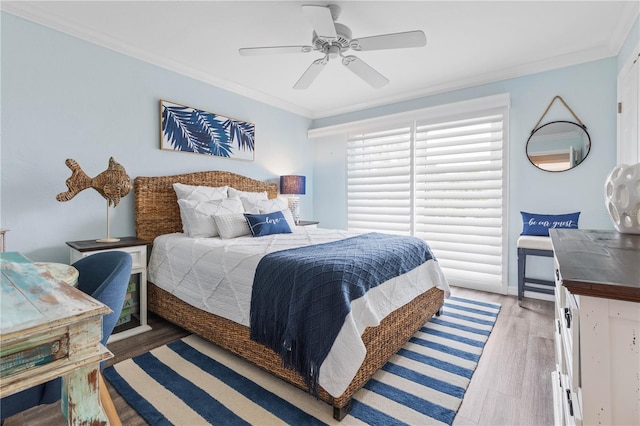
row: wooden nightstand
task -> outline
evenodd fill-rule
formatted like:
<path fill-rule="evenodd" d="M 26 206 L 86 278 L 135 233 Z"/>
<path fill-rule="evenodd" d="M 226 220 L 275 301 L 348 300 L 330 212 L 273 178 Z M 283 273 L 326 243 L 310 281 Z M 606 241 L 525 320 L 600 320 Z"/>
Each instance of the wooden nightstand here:
<path fill-rule="evenodd" d="M 306 221 L 300 220 L 297 225 L 298 226 L 308 226 L 313 228 L 317 228 L 317 226 L 319 223 L 319 221 Z"/>
<path fill-rule="evenodd" d="M 72 264 L 80 259 L 99 252 L 110 251 L 126 251 L 132 256 L 132 271 L 129 289 L 121 317 L 108 341 L 111 343 L 152 329 L 147 323 L 147 246 L 150 242 L 133 237 L 122 237 L 119 242 L 109 243 L 99 243 L 94 240 L 74 241 L 65 243 L 70 247 L 70 260 Z"/>

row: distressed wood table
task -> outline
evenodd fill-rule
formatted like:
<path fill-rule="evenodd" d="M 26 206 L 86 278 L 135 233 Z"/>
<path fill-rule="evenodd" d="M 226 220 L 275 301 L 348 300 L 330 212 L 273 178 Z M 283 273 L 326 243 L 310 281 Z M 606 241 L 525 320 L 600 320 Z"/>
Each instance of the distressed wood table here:
<path fill-rule="evenodd" d="M 100 344 L 102 328 L 102 316 L 111 312 L 108 307 L 71 286 L 77 278 L 77 271 L 69 266 L 67 270 L 63 265 L 34 264 L 31 260 L 16 252 L 0 253 L 0 279 L 1 283 L 0 312 L 0 397 L 7 396 L 59 377 L 63 377 L 62 394 L 62 410 L 71 425 L 103 425 L 110 424 L 99 401 L 99 365 L 101 361 L 111 358 L 112 354 Z"/>

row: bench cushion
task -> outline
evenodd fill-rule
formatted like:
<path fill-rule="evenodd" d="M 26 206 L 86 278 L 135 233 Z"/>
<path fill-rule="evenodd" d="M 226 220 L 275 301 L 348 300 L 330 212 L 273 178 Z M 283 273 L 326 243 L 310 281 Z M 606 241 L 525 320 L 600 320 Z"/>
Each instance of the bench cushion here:
<path fill-rule="evenodd" d="M 536 249 L 541 250 L 552 250 L 552 245 L 550 237 L 536 236 L 520 236 L 517 241 L 517 247 L 520 248 Z"/>

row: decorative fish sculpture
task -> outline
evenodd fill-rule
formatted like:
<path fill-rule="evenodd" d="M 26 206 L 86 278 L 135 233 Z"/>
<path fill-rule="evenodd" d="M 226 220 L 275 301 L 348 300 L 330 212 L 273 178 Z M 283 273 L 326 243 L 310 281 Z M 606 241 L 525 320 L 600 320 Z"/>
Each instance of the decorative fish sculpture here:
<path fill-rule="evenodd" d="M 68 159 L 64 162 L 72 172 L 72 176 L 65 181 L 69 191 L 60 193 L 55 197 L 60 202 L 70 200 L 83 190 L 91 187 L 98 191 L 108 202 L 109 206 L 117 206 L 121 198 L 127 195 L 132 189 L 131 181 L 123 166 L 110 157 L 108 168 L 94 178 L 90 178 L 82 169 L 76 161 L 72 159 Z"/>

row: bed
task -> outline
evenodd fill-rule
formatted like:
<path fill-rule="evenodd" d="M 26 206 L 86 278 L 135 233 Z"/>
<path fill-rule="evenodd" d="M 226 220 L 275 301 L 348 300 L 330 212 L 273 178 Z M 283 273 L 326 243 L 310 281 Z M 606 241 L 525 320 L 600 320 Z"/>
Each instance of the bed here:
<path fill-rule="evenodd" d="M 162 288 L 150 279 L 148 286 L 148 310 L 220 346 L 266 370 L 278 377 L 306 391 L 309 387 L 304 377 L 294 370 L 284 367 L 280 355 L 269 348 L 252 340 L 250 336 L 250 329 L 247 325 L 197 307 L 173 294 L 171 289 Z M 366 350 L 363 354 L 364 360 L 341 394 L 335 396 L 335 391 L 329 392 L 321 386 L 317 389 L 317 396 L 332 406 L 334 418 L 341 420 L 349 411 L 352 397 L 421 326 L 433 315 L 439 312 L 448 289 L 446 282 L 435 283 L 407 303 L 388 314 L 376 326 L 366 327 L 361 337 Z M 277 185 L 222 171 L 205 171 L 179 175 L 152 177 L 138 177 L 134 180 L 135 202 L 135 219 L 137 238 L 149 241 L 162 241 L 161 235 L 170 238 L 181 238 L 182 227 L 180 211 L 172 184 L 177 183 L 216 187 L 227 185 L 241 191 L 258 192 L 266 191 L 270 199 L 277 198 Z M 312 230 L 305 233 L 313 234 Z"/>

